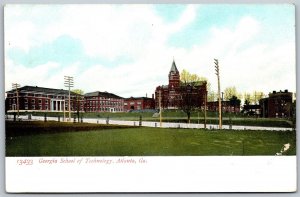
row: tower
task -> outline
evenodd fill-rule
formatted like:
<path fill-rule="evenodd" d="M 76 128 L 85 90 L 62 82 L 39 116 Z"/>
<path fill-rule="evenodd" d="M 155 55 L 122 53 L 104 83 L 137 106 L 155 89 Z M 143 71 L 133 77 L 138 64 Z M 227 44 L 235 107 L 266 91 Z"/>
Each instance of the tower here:
<path fill-rule="evenodd" d="M 180 83 L 180 75 L 175 63 L 175 61 L 173 60 L 171 68 L 169 74 L 169 88 L 175 88 L 179 87 Z"/>

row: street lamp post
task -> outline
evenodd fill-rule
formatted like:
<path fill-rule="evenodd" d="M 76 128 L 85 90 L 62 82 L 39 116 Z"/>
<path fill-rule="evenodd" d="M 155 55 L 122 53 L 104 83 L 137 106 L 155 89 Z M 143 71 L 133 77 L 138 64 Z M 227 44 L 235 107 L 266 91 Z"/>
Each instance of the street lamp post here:
<path fill-rule="evenodd" d="M 71 114 L 70 99 L 70 88 L 73 87 L 74 87 L 73 77 L 68 76 L 64 76 L 64 83 L 65 87 L 68 87 L 69 91 L 68 107 L 69 113 L 69 119 L 68 121 L 72 120 L 71 119 Z"/>
<path fill-rule="evenodd" d="M 19 99 L 18 88 L 20 88 L 20 84 L 16 83 L 12 83 L 12 88 L 16 90 L 16 95 L 17 99 L 16 103 L 17 101 L 16 105 L 17 111 L 17 115 L 19 118 Z"/>
<path fill-rule="evenodd" d="M 220 84 L 220 77 L 219 68 L 218 59 L 214 59 L 216 75 L 217 75 L 218 83 L 218 93 L 219 109 L 219 129 L 222 129 L 222 112 L 221 99 Z"/>

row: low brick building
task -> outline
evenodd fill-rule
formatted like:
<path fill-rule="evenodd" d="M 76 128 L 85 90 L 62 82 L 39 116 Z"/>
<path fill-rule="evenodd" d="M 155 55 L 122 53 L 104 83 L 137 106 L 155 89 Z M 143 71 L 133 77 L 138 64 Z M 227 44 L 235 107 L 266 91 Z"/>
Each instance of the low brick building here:
<path fill-rule="evenodd" d="M 239 113 L 240 111 L 240 105 L 236 105 L 236 106 L 230 104 L 230 101 L 221 101 L 222 108 L 222 112 Z M 207 102 L 207 110 L 213 112 L 219 111 L 219 102 L 217 101 L 209 101 L 211 102 Z"/>
<path fill-rule="evenodd" d="M 154 109 L 155 109 L 155 102 L 154 98 L 142 97 L 132 97 L 124 99 L 124 111 L 137 110 Z"/>
<path fill-rule="evenodd" d="M 7 96 L 6 95 L 5 105 L 6 111 L 11 112 L 19 110 L 20 111 L 68 111 L 69 90 L 47 88 L 35 86 L 24 86 L 15 90 L 11 90 L 6 92 Z M 77 108 L 80 108 L 80 111 L 83 111 L 83 96 L 75 93 L 71 92 L 70 103 L 71 111 L 77 111 Z"/>
<path fill-rule="evenodd" d="M 278 92 L 274 91 L 271 93 L 269 93 L 269 97 L 267 98 L 261 99 L 259 102 L 261 109 L 261 115 L 262 117 L 281 118 L 287 118 L 292 116 L 293 94 L 292 92 L 288 92 L 288 90 L 284 90 L 286 91 L 280 91 Z"/>
<path fill-rule="evenodd" d="M 96 91 L 97 92 L 93 92 L 87 93 L 84 95 L 85 104 L 84 105 L 84 110 L 87 112 L 123 112 L 124 110 L 124 98 L 123 98 L 112 93 Z"/>

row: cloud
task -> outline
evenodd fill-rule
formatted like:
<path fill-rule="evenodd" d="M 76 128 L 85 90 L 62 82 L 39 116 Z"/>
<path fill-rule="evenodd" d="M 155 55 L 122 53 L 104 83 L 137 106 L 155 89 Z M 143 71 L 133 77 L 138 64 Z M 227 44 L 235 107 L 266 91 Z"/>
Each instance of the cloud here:
<path fill-rule="evenodd" d="M 33 85 L 37 84 L 55 88 L 63 88 L 63 75 L 74 75 L 75 89 L 82 89 L 86 92 L 99 90 L 112 92 L 125 97 L 151 95 L 155 90 L 156 86 L 168 83 L 168 73 L 174 57 L 179 70 L 185 69 L 207 78 L 211 82 L 213 90 L 217 90 L 213 59 L 219 59 L 221 76 L 221 89 L 235 85 L 238 91 L 248 91 L 257 90 L 268 92 L 274 89 L 288 87 L 295 91 L 294 69 L 295 65 L 295 47 L 293 42 L 279 42 L 275 44 L 262 39 L 266 34 L 266 26 L 255 17 L 245 14 L 229 25 L 222 25 L 212 24 L 207 27 L 209 32 L 204 42 L 200 41 L 194 42 L 191 47 L 172 46 L 167 43 L 169 38 L 179 32 L 184 33 L 187 28 L 197 27 L 196 19 L 198 15 L 197 6 L 193 5 L 185 6 L 179 17 L 174 20 L 167 22 L 157 13 L 152 5 L 68 5 L 59 7 L 56 12 L 48 7 L 32 7 L 33 13 L 31 17 L 23 17 L 29 11 L 18 8 L 18 13 L 6 12 L 5 44 L 6 50 L 6 90 L 10 90 L 11 82 L 17 82 L 26 85 Z M 50 46 L 58 52 L 64 47 L 60 44 L 54 45 L 62 36 L 67 39 L 62 43 L 68 43 L 71 48 L 76 49 L 74 54 L 70 49 L 71 59 L 68 63 L 64 64 L 64 56 L 48 56 L 45 49 L 44 56 L 40 55 L 34 59 L 42 58 L 43 60 L 30 69 L 25 61 L 16 61 L 8 55 L 7 51 L 20 49 L 29 57 L 30 51 L 36 54 L 33 49 L 39 50 L 46 46 Z M 46 12 L 50 11 L 54 19 L 50 19 Z M 198 34 L 183 36 L 187 39 Z M 24 34 L 19 34 L 20 30 L 24 30 Z M 31 18 L 40 15 L 39 19 Z M 42 21 L 48 22 L 44 25 Z"/>
<path fill-rule="evenodd" d="M 37 86 L 53 87 L 54 84 L 55 86 L 55 81 L 52 81 L 48 80 L 51 75 L 52 72 L 60 67 L 59 63 L 53 62 L 49 62 L 45 63 L 33 68 L 29 68 L 23 65 L 19 64 L 14 64 L 11 60 L 7 59 L 5 61 L 5 73 L 6 71 L 5 80 L 5 90 L 10 90 L 11 88 L 11 84 L 14 83 L 18 83 L 22 86 L 28 85 Z"/>

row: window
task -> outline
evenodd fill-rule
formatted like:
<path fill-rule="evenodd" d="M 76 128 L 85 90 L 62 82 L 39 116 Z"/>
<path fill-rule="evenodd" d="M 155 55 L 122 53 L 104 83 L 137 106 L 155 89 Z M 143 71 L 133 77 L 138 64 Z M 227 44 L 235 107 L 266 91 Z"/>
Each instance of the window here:
<path fill-rule="evenodd" d="M 25 104 L 25 110 L 28 110 L 28 104 Z"/>
<path fill-rule="evenodd" d="M 40 99 L 38 101 L 40 105 L 42 102 L 42 100 Z"/>
<path fill-rule="evenodd" d="M 28 103 L 28 99 L 26 98 L 24 98 L 24 103 Z"/>
<path fill-rule="evenodd" d="M 141 104 L 140 100 L 138 103 L 137 101 L 137 104 Z"/>
<path fill-rule="evenodd" d="M 33 105 L 35 103 L 35 99 L 32 99 L 31 102 Z"/>

